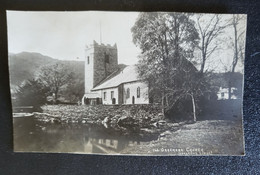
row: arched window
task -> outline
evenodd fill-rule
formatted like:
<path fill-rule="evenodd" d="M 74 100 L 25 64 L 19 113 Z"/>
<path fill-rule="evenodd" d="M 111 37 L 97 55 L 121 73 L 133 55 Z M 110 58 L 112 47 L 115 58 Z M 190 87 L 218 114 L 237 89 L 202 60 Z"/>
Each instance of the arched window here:
<path fill-rule="evenodd" d="M 126 98 L 128 98 L 130 97 L 130 89 L 129 88 L 127 89 Z"/>
<path fill-rule="evenodd" d="M 137 90 L 137 98 L 140 98 L 140 87 L 138 87 Z"/>
<path fill-rule="evenodd" d="M 87 59 L 87 63 L 90 64 L 90 59 L 88 55 Z"/>

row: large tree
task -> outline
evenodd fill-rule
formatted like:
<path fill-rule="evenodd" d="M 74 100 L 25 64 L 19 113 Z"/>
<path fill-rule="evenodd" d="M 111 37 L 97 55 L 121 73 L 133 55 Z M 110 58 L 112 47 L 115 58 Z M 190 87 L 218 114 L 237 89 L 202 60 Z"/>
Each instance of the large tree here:
<path fill-rule="evenodd" d="M 54 102 L 56 103 L 60 93 L 62 89 L 63 89 L 70 84 L 69 83 L 73 78 L 73 74 L 67 66 L 61 63 L 55 63 L 57 64 L 43 66 L 39 72 L 37 77 L 39 81 L 50 89 L 50 91 L 54 97 Z"/>
<path fill-rule="evenodd" d="M 199 35 L 195 27 L 195 22 L 192 20 L 190 15 L 185 13 L 169 13 L 158 12 L 154 13 L 140 13 L 136 22 L 132 29 L 134 43 L 141 48 L 142 51 L 137 68 L 140 78 L 146 81 L 149 85 L 150 93 L 156 97 L 160 97 L 163 111 L 164 113 L 171 109 L 171 108 L 178 100 L 188 96 L 192 99 L 193 106 L 194 120 L 196 121 L 195 105 L 197 96 L 200 88 L 201 81 L 197 81 L 200 79 L 197 75 L 197 70 L 189 60 L 191 60 L 193 56 L 193 52 L 198 43 Z"/>
<path fill-rule="evenodd" d="M 199 49 L 200 55 L 197 59 L 197 63 L 199 64 L 200 68 L 200 72 L 203 73 L 205 72 L 205 67 L 207 63 L 208 63 L 210 59 L 212 54 L 218 49 L 221 43 L 219 38 L 224 32 L 224 31 L 230 24 L 222 18 L 221 17 L 220 15 L 216 14 L 209 14 L 205 15 L 201 14 L 202 15 L 196 15 L 196 25 L 200 37 L 200 41 L 198 46 L 196 47 Z"/>
<path fill-rule="evenodd" d="M 245 42 L 245 29 L 244 25 L 240 25 L 244 23 L 246 19 L 245 15 L 235 14 L 232 17 L 231 21 L 230 19 L 230 24 L 232 27 L 234 32 L 234 36 L 230 38 L 233 39 L 233 42 L 231 42 L 231 47 L 233 50 L 233 57 L 230 70 L 229 83 L 228 85 L 229 99 L 231 99 L 231 94 L 232 96 L 231 90 L 233 82 L 233 76 L 238 63 L 240 60 L 243 64 L 244 60 Z"/>

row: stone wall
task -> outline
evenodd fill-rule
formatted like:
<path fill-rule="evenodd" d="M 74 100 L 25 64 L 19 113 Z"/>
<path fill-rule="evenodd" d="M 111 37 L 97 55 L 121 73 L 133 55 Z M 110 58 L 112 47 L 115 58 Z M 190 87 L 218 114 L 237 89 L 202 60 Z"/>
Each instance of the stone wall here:
<path fill-rule="evenodd" d="M 47 117 L 51 117 L 55 119 L 55 121 L 70 123 L 70 122 L 75 123 L 100 123 L 106 119 L 115 123 L 122 117 L 135 119 L 136 122 L 145 123 L 155 122 L 161 120 L 163 117 L 161 113 L 160 106 L 152 104 L 147 104 L 143 105 L 97 105 L 93 106 L 89 105 L 84 105 L 80 106 L 74 105 L 48 105 L 42 106 L 43 112 Z"/>

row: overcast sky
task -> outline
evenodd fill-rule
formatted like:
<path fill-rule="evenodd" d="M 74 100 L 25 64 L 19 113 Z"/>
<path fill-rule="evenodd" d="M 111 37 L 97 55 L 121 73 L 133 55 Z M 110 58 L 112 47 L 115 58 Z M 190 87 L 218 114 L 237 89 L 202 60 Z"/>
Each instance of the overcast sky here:
<path fill-rule="evenodd" d="M 116 43 L 118 48 L 118 53 L 119 63 L 130 64 L 135 64 L 137 61 L 137 57 L 140 51 L 132 42 L 132 37 L 131 28 L 134 24 L 138 14 L 137 12 L 119 13 L 121 12 L 36 12 L 8 11 L 7 15 L 8 25 L 8 44 L 10 53 L 17 53 L 25 51 L 32 52 L 37 52 L 54 58 L 63 59 L 69 59 L 84 58 L 84 49 L 87 44 L 92 44 L 95 39 L 99 44 L 102 39 L 102 43 L 112 45 Z"/>
<path fill-rule="evenodd" d="M 71 60 L 84 59 L 84 49 L 86 45 L 92 44 L 94 40 L 99 43 L 109 44 L 113 45 L 117 43 L 119 63 L 127 64 L 129 65 L 137 63 L 138 57 L 140 53 L 140 49 L 133 44 L 131 29 L 135 22 L 139 12 L 104 12 L 100 11 L 76 12 L 37 12 L 15 11 L 7 11 L 8 37 L 8 45 L 9 53 L 19 53 L 24 51 L 31 52 L 37 52 L 54 58 Z M 209 65 L 218 72 L 223 72 L 231 63 L 233 56 L 233 50 L 227 47 L 229 46 L 231 41 L 227 39 L 221 44 L 220 49 L 210 56 L 213 58 Z M 225 37 L 228 38 L 226 35 L 234 36 L 233 28 L 230 28 L 225 31 Z M 237 70 L 242 70 L 243 68 L 242 64 L 238 64 Z M 232 17 L 232 15 L 225 15 L 223 20 Z M 242 27 L 246 28 L 246 23 L 242 22 Z M 210 19 L 210 15 L 206 13 L 205 17 Z"/>

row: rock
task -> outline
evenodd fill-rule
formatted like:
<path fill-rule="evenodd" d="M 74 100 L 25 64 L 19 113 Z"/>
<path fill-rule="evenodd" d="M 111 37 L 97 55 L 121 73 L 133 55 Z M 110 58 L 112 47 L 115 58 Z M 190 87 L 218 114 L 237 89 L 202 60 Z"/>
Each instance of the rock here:
<path fill-rule="evenodd" d="M 107 123 L 103 123 L 103 125 L 105 128 L 109 128 L 108 127 Z"/>
<path fill-rule="evenodd" d="M 166 137 L 167 135 L 171 135 L 171 132 L 170 131 L 166 131 L 162 133 L 161 133 L 159 137 Z"/>
<path fill-rule="evenodd" d="M 157 127 L 159 126 L 158 122 L 154 122 L 156 123 L 152 123 L 152 126 Z"/>
<path fill-rule="evenodd" d="M 103 121 L 102 120 L 102 124 L 107 124 L 112 120 L 108 117 L 105 117 Z"/>
<path fill-rule="evenodd" d="M 179 125 L 184 125 L 186 123 L 184 122 L 179 122 Z"/>
<path fill-rule="evenodd" d="M 165 120 L 162 120 L 158 121 L 158 124 L 161 125 L 165 125 L 166 123 L 166 121 Z"/>
<path fill-rule="evenodd" d="M 116 115 L 112 118 L 120 118 L 122 116 L 120 115 Z"/>
<path fill-rule="evenodd" d="M 136 123 L 136 120 L 130 117 L 122 116 L 124 117 L 121 117 L 119 118 L 117 123 L 118 125 L 123 127 L 128 126 L 132 126 L 136 125 L 137 121 Z"/>
<path fill-rule="evenodd" d="M 180 126 L 179 123 L 174 123 L 170 125 L 172 127 L 176 127 Z"/>
<path fill-rule="evenodd" d="M 92 121 L 87 121 L 87 123 L 91 124 L 95 123 Z"/>
<path fill-rule="evenodd" d="M 116 116 L 112 117 L 110 123 L 113 124 L 117 124 L 118 120 L 121 116 L 119 115 L 114 115 Z"/>
<path fill-rule="evenodd" d="M 139 130 L 144 131 L 148 133 L 152 133 L 155 132 L 151 129 L 146 128 L 142 128 Z"/>
<path fill-rule="evenodd" d="M 158 116 L 159 117 L 161 118 L 165 116 L 164 115 L 163 113 L 159 113 Z"/>
<path fill-rule="evenodd" d="M 118 123 L 127 119 L 129 117 L 124 116 L 122 118 L 121 116 L 118 120 Z"/>

